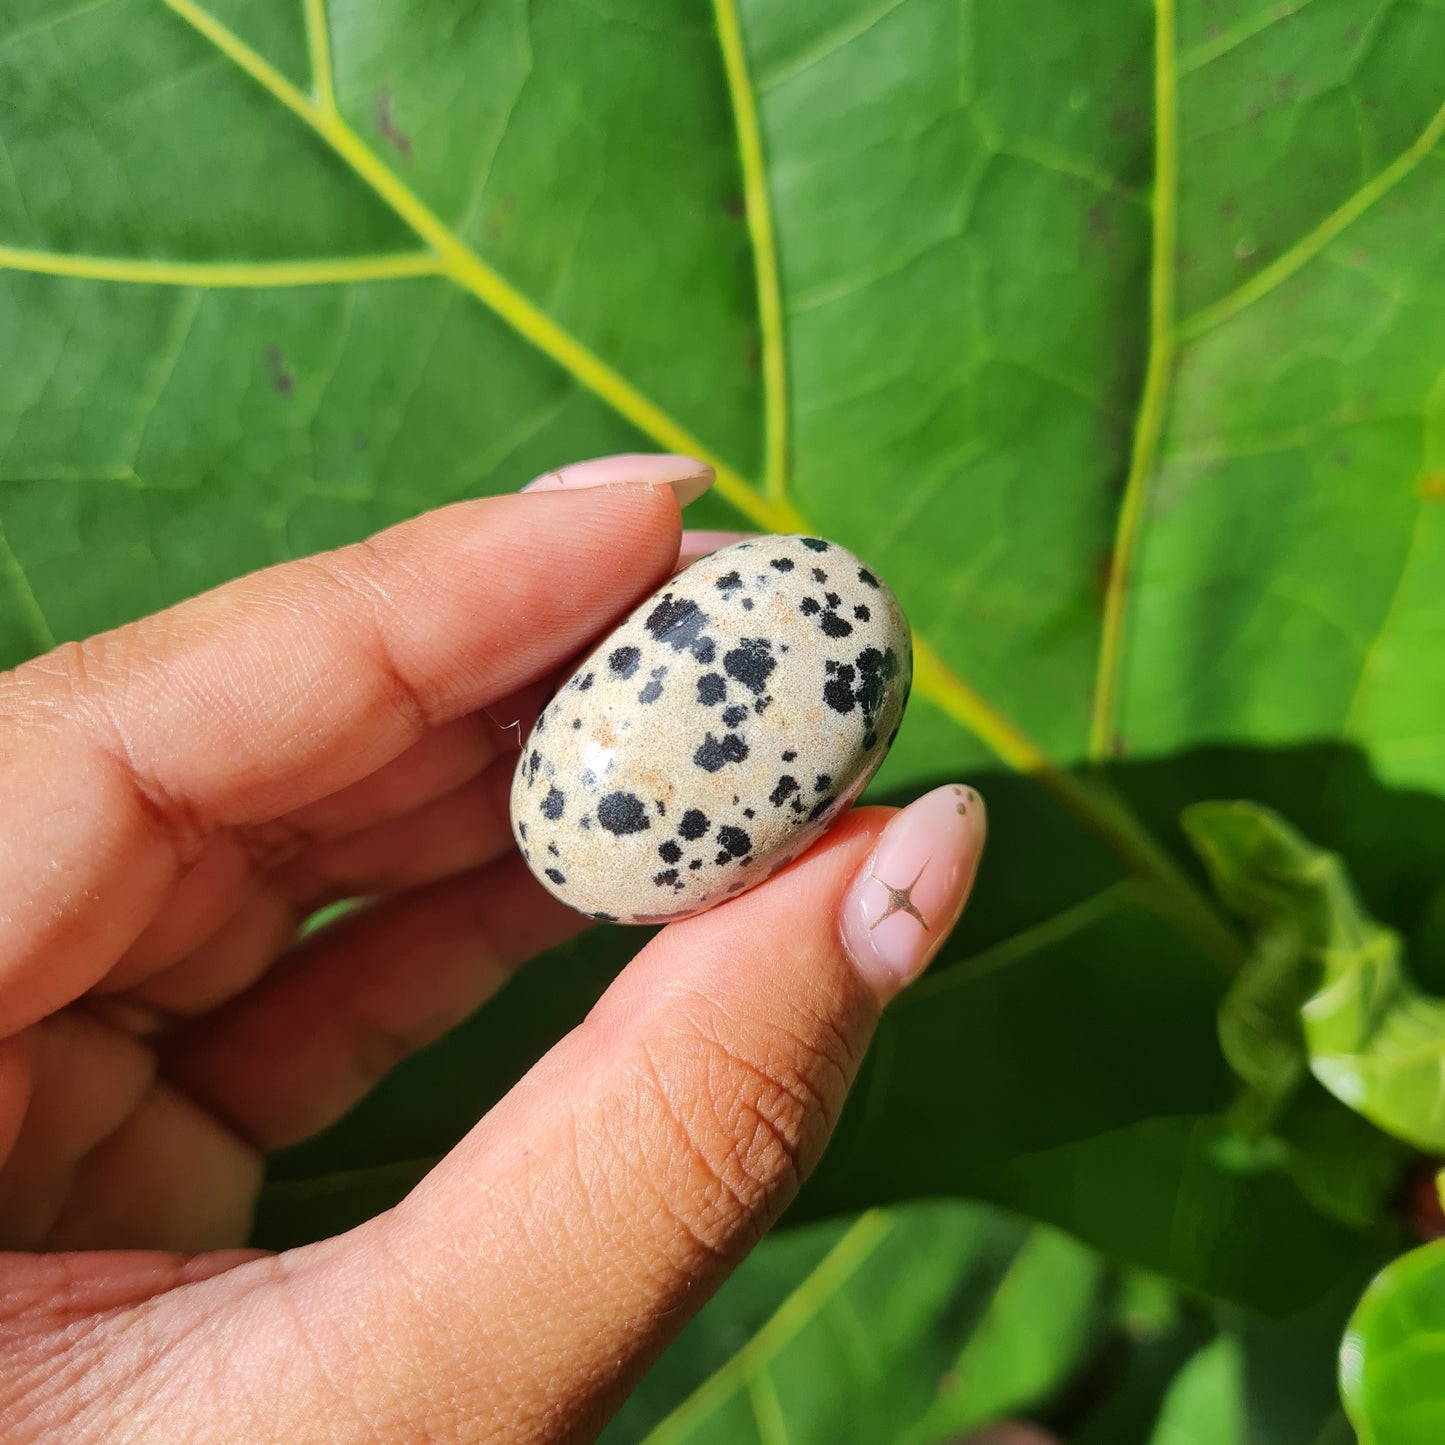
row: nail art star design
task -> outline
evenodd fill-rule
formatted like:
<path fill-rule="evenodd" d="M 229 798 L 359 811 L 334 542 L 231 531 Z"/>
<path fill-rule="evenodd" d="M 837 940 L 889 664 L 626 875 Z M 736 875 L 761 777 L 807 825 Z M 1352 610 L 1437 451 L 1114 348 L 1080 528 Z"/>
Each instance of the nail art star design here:
<path fill-rule="evenodd" d="M 923 864 L 915 878 L 903 888 L 895 888 L 874 874 L 869 875 L 889 893 L 888 907 L 881 916 L 868 926 L 870 932 L 877 928 L 881 923 L 896 913 L 902 912 L 913 918 L 926 932 L 930 930 L 927 922 L 912 902 L 911 897 L 912 890 L 916 887 L 928 865 L 928 860 Z"/>

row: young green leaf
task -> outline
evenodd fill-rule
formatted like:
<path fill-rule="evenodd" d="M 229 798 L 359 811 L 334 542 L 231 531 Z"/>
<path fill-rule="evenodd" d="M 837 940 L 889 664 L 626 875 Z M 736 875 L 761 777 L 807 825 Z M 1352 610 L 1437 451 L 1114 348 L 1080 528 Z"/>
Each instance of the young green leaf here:
<path fill-rule="evenodd" d="M 1406 1254 L 1383 1270 L 1367 1289 L 1353 1316 L 1340 1351 L 1340 1388 L 1361 1445 L 1438 1445 L 1445 1436 L 1445 1259 L 1445 1241 L 1437 1241 Z"/>
<path fill-rule="evenodd" d="M 1186 810 L 1182 821 L 1226 903 L 1260 929 L 1263 946 L 1225 1002 L 1224 1037 L 1249 1040 L 1246 1078 L 1279 1086 L 1296 1016 L 1312 1073 L 1331 1093 L 1384 1130 L 1422 1149 L 1445 1152 L 1445 1001 L 1422 993 L 1407 972 L 1398 935 L 1370 919 L 1358 902 L 1339 857 L 1309 843 L 1273 811 L 1251 803 L 1197 803 Z"/>

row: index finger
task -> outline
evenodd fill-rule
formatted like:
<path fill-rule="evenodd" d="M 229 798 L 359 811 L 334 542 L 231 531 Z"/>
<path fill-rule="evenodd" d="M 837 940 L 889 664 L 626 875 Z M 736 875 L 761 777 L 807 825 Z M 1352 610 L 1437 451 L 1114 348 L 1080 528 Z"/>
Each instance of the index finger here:
<path fill-rule="evenodd" d="M 206 837 L 221 827 L 253 829 L 370 774 L 438 724 L 485 706 L 559 664 L 669 573 L 681 534 L 678 497 L 655 473 L 639 483 L 547 491 L 462 503 L 413 519 L 356 546 L 260 572 L 114 632 L 57 649 L 0 680 L 0 813 L 9 824 L 0 843 L 0 1035 L 22 1027 L 90 987 L 138 934 Z"/>

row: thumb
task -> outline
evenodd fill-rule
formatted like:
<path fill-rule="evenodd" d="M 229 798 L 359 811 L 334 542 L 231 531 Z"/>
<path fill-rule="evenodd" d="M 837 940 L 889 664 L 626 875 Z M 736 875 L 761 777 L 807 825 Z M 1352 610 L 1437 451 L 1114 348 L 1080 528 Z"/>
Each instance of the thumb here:
<path fill-rule="evenodd" d="M 985 837 L 983 807 L 968 790 L 945 786 L 896 814 L 862 809 L 773 882 L 705 915 L 671 926 L 638 955 L 585 1022 L 549 1054 L 381 1227 L 387 1251 L 364 1317 L 385 1330 L 365 1352 L 401 1339 L 411 1408 L 466 1399 L 507 1439 L 555 1438 L 596 1425 L 777 1217 L 821 1154 L 886 1000 L 925 968 L 961 912 Z"/>
<path fill-rule="evenodd" d="M 269 1387 L 250 1393 L 257 1439 L 282 1420 L 292 1427 L 317 1397 L 346 1404 L 329 1415 L 330 1438 L 424 1438 L 535 1441 L 590 1437 L 642 1372 L 778 1216 L 822 1152 L 885 1002 L 927 965 L 961 912 L 983 846 L 984 808 L 970 789 L 944 786 L 898 812 L 857 810 L 804 857 L 762 887 L 658 935 L 621 974 L 585 1022 L 559 1043 L 398 1208 L 345 1236 L 286 1256 L 285 1304 L 231 1319 L 223 1354 Z"/>

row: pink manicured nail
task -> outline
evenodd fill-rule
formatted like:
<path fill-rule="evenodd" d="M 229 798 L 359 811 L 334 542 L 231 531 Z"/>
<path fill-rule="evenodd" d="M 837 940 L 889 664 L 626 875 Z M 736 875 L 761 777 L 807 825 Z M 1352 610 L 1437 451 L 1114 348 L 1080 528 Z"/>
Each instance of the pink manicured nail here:
<path fill-rule="evenodd" d="M 884 1003 L 921 974 L 947 937 L 963 909 L 975 875 L 986 837 L 986 815 L 982 799 L 970 787 L 946 784 L 912 803 L 888 823 L 871 857 L 850 885 L 842 906 L 840 925 L 845 947 L 873 989 Z"/>
<path fill-rule="evenodd" d="M 681 570 L 703 557 L 723 548 L 748 539 L 756 534 L 742 532 L 692 530 L 683 532 L 676 569 Z"/>
<path fill-rule="evenodd" d="M 653 485 L 671 485 L 681 506 L 686 506 L 707 491 L 715 480 L 713 468 L 689 456 L 670 454 L 620 454 L 574 463 L 534 479 L 521 490 L 528 492 L 582 489 L 640 484 Z"/>

